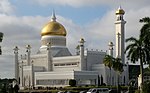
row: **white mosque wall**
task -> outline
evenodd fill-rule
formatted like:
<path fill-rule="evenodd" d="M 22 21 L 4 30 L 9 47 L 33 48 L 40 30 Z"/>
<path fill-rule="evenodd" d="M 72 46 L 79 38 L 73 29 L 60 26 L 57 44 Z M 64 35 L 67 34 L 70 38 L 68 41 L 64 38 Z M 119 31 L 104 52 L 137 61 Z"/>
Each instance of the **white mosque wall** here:
<path fill-rule="evenodd" d="M 103 79 L 103 81 L 106 85 L 107 83 L 107 78 L 106 80 L 107 75 L 106 70 L 107 72 L 106 66 L 105 68 L 104 64 L 93 64 L 92 67 L 92 71 L 97 71 L 100 78 L 102 75 Z"/>
<path fill-rule="evenodd" d="M 53 36 L 45 35 L 47 36 L 42 36 L 41 40 L 42 44 L 43 47 L 43 45 L 46 46 L 47 44 L 47 43 L 51 42 L 51 46 L 66 46 L 66 37 L 64 36 Z"/>
<path fill-rule="evenodd" d="M 75 71 L 78 70 L 76 71 L 80 70 L 79 66 L 80 56 L 66 56 L 64 57 L 54 57 L 53 60 L 54 67 L 54 71 Z"/>
<path fill-rule="evenodd" d="M 91 71 L 93 69 L 91 69 L 93 64 L 103 64 L 103 58 L 105 57 L 106 53 L 105 52 L 95 51 L 86 51 L 86 56 L 85 54 L 86 58 L 87 70 Z"/>
<path fill-rule="evenodd" d="M 32 68 L 32 66 L 24 66 L 23 69 L 23 80 L 22 85 L 24 85 L 24 87 L 33 86 L 35 85 L 33 85 L 34 83 L 34 79 L 33 81 L 34 76 Z"/>
<path fill-rule="evenodd" d="M 44 71 L 48 70 L 47 69 L 47 55 L 45 54 L 37 54 L 39 55 L 35 55 L 31 57 L 31 60 L 34 62 L 32 63 L 33 65 L 38 67 L 39 66 L 44 68 Z"/>
<path fill-rule="evenodd" d="M 118 80 L 117 82 L 118 73 L 117 72 L 112 69 L 114 68 L 111 68 L 111 76 L 110 75 L 110 69 L 103 64 L 96 64 L 92 65 L 92 71 L 97 71 L 100 78 L 102 75 L 103 79 L 103 82 L 107 85 L 111 85 L 109 84 L 113 85 L 117 85 Z M 126 70 L 120 75 L 119 79 L 120 77 L 120 82 L 118 83 L 123 84 L 124 84 L 124 78 L 122 78 L 122 76 L 126 76 L 125 72 L 126 73 L 127 73 Z M 125 80 L 125 85 L 127 82 L 127 80 Z M 111 82 L 110 83 L 110 78 L 111 78 Z"/>
<path fill-rule="evenodd" d="M 97 80 L 98 76 L 97 77 L 98 72 L 96 71 L 62 71 L 58 72 L 36 72 L 35 75 L 35 83 L 36 87 L 41 86 L 53 86 L 57 87 L 61 86 L 61 87 L 65 86 L 69 86 L 69 80 L 71 79 L 75 79 L 77 81 L 77 85 L 93 85 L 97 84 Z"/>

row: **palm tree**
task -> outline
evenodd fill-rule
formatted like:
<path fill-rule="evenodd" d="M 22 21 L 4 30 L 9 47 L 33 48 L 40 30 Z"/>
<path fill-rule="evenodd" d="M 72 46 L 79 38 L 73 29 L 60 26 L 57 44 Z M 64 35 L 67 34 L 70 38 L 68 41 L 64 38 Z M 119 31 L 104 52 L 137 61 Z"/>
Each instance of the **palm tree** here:
<path fill-rule="evenodd" d="M 141 29 L 140 30 L 140 38 L 142 38 L 143 42 L 145 48 L 149 49 L 148 53 L 147 51 L 147 56 L 146 60 L 149 65 L 150 68 L 150 19 L 149 17 L 146 17 L 139 20 L 141 21 L 139 22 L 144 23 Z"/>
<path fill-rule="evenodd" d="M 144 24 L 141 29 L 140 32 L 140 37 L 141 37 L 145 40 L 149 42 L 150 41 L 150 37 L 147 35 L 150 35 L 150 18 L 148 17 L 147 17 L 140 19 L 139 23 L 140 21 L 140 23 L 144 23 Z M 146 40 L 147 39 L 149 40 Z"/>
<path fill-rule="evenodd" d="M 114 64 L 113 63 L 113 68 L 118 74 L 118 85 L 119 83 L 119 77 L 124 70 L 123 67 L 123 63 L 121 63 L 121 59 L 120 58 L 116 58 Z"/>
<path fill-rule="evenodd" d="M 113 65 L 113 69 L 120 74 L 124 71 L 123 67 L 123 63 L 121 63 L 121 59 L 120 58 L 116 58 L 114 64 Z"/>
<path fill-rule="evenodd" d="M 119 77 L 124 70 L 123 67 L 123 63 L 121 63 L 121 58 L 115 58 L 115 61 L 113 65 L 113 69 L 117 72 L 118 76 L 117 74 L 117 93 L 120 93 L 120 88 L 119 85 L 120 87 L 119 82 Z"/>
<path fill-rule="evenodd" d="M 110 71 L 109 75 L 110 73 L 110 79 L 109 77 L 110 83 L 111 86 L 111 69 L 113 65 L 114 61 L 114 58 L 112 56 L 108 55 L 106 55 L 103 60 L 104 65 L 108 67 Z"/>
<path fill-rule="evenodd" d="M 143 43 L 142 38 L 138 39 L 132 37 L 127 39 L 126 38 L 126 42 L 130 42 L 130 44 L 126 47 L 125 54 L 128 50 L 127 58 L 130 60 L 132 60 L 130 61 L 134 63 L 137 62 L 139 59 L 140 61 L 140 66 L 141 80 L 141 91 L 142 91 L 143 77 L 143 63 L 147 62 L 146 61 L 145 58 L 146 60 L 147 55 L 146 55 L 148 51 L 148 49 L 146 49 L 143 45 Z"/>

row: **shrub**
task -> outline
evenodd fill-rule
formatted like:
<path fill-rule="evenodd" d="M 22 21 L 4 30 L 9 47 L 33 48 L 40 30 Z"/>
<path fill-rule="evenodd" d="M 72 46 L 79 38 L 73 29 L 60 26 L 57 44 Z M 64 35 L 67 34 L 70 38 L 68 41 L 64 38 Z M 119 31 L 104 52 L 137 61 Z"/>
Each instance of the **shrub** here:
<path fill-rule="evenodd" d="M 149 93 L 150 91 L 150 81 L 146 81 L 145 83 L 144 81 L 143 88 L 143 93 Z"/>
<path fill-rule="evenodd" d="M 69 80 L 69 84 L 71 87 L 75 87 L 76 85 L 76 80 L 72 79 Z"/>

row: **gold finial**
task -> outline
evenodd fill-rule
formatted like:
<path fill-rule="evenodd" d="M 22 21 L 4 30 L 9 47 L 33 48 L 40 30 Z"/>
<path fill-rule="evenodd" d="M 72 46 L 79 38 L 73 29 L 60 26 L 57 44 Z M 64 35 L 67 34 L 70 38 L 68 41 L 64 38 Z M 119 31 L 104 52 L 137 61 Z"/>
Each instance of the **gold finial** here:
<path fill-rule="evenodd" d="M 29 49 L 32 47 L 30 45 L 26 45 L 26 48 Z"/>
<path fill-rule="evenodd" d="M 125 13 L 125 12 L 121 7 L 120 5 L 117 11 L 116 10 L 116 15 L 120 14 L 124 15 Z"/>
<path fill-rule="evenodd" d="M 12 50 L 18 51 L 19 49 L 16 45 L 15 48 Z"/>
<path fill-rule="evenodd" d="M 84 38 L 81 38 L 79 42 L 82 43 L 84 43 L 85 42 Z"/>
<path fill-rule="evenodd" d="M 109 42 L 108 46 L 109 45 L 110 46 L 114 46 L 113 42 Z"/>

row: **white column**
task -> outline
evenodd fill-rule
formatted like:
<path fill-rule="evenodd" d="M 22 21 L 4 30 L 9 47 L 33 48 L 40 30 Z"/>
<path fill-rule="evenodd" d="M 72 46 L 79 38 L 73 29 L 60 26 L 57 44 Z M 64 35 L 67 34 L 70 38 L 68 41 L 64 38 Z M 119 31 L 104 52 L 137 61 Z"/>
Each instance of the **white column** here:
<path fill-rule="evenodd" d="M 24 86 L 23 82 L 24 83 L 23 73 L 23 60 L 20 67 L 21 67 L 21 76 L 20 81 L 21 79 L 20 83 L 21 87 L 25 87 Z"/>
<path fill-rule="evenodd" d="M 31 75 L 32 83 L 31 81 L 32 85 L 31 83 L 32 87 L 34 87 L 34 70 L 33 59 L 31 62 Z"/>
<path fill-rule="evenodd" d="M 52 59 L 51 48 L 51 44 L 49 42 L 47 45 L 47 71 L 53 71 L 53 64 Z"/>
<path fill-rule="evenodd" d="M 19 63 L 18 58 L 18 50 L 19 50 L 17 46 L 12 50 L 14 50 L 15 58 L 15 78 L 17 81 L 18 83 L 19 81 L 19 65 L 18 61 Z"/>
<path fill-rule="evenodd" d="M 118 31 L 117 35 L 116 44 L 116 56 L 117 58 L 121 58 L 120 52 L 121 50 L 120 49 L 121 45 L 120 42 L 121 44 L 120 39 L 120 33 Z"/>
<path fill-rule="evenodd" d="M 81 71 L 84 70 L 86 70 L 86 64 L 84 60 L 84 44 L 85 42 L 83 38 L 81 38 L 79 42 L 80 44 L 80 65 Z"/>
<path fill-rule="evenodd" d="M 26 47 L 27 51 L 26 49 L 27 55 L 27 65 L 30 66 L 31 64 L 30 58 L 31 50 L 30 52 L 31 47 L 32 46 L 28 45 Z"/>
<path fill-rule="evenodd" d="M 124 50 L 125 44 L 125 40 L 124 36 L 125 38 L 124 33 L 124 26 L 126 22 L 127 21 L 121 20 L 115 22 L 116 26 L 116 57 L 118 57 L 122 59 L 120 60 L 124 63 L 125 63 L 124 60 L 125 60 L 125 56 L 124 52 L 125 48 Z"/>

